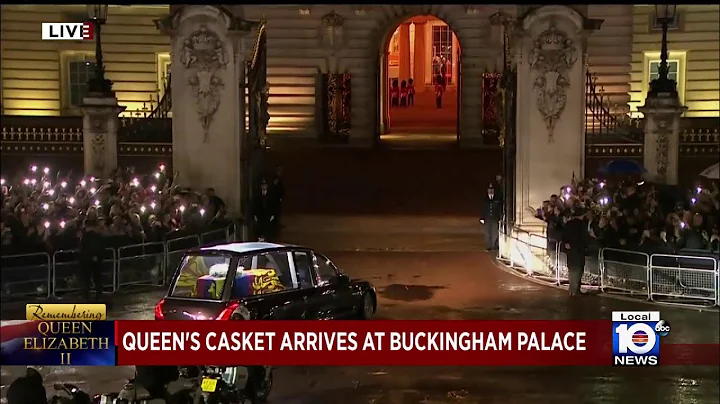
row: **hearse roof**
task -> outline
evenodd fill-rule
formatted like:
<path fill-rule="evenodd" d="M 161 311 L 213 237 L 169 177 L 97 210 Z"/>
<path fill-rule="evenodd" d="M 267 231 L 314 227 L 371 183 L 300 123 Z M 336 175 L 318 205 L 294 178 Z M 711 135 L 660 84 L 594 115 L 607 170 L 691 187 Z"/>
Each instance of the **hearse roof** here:
<path fill-rule="evenodd" d="M 203 251 L 224 251 L 241 254 L 284 248 L 288 247 L 288 245 L 263 242 L 245 242 L 243 243 L 234 243 L 222 244 L 208 247 L 204 247 L 199 250 Z"/>

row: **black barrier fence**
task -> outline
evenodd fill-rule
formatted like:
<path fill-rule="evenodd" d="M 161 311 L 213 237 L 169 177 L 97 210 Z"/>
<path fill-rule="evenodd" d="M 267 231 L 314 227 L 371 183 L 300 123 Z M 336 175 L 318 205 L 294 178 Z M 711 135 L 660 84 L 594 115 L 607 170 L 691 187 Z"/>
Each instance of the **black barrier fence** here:
<path fill-rule="evenodd" d="M 124 246 L 117 249 L 106 249 L 100 263 L 103 276 L 103 290 L 114 292 L 121 288 L 137 285 L 164 285 L 171 279 L 185 252 L 189 249 L 231 242 L 231 232 L 227 227 L 202 234 L 173 239 L 167 241 Z M 1 256 L 0 267 L 1 296 L 3 301 L 22 299 L 29 297 L 56 297 L 81 290 L 83 277 L 82 257 L 79 250 L 60 250 L 53 253 L 39 253 Z"/>

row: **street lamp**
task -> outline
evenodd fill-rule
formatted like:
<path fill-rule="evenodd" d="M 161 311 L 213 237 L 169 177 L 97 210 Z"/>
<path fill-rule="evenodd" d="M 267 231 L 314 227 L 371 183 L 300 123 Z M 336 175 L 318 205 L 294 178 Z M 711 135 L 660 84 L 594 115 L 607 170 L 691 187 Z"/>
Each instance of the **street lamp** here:
<path fill-rule="evenodd" d="M 668 78 L 669 71 L 668 62 L 668 45 L 667 36 L 669 25 L 675 21 L 676 17 L 676 5 L 662 4 L 664 5 L 655 5 L 656 17 L 660 23 L 662 31 L 661 55 L 661 62 L 658 71 L 658 78 L 654 80 L 650 83 L 650 93 L 654 95 L 661 93 L 677 94 L 676 84 L 674 80 Z"/>
<path fill-rule="evenodd" d="M 93 5 L 87 5 L 87 11 L 88 17 L 93 24 L 93 30 L 96 43 L 95 59 L 95 72 L 94 76 L 88 83 L 88 91 L 92 93 L 112 94 L 112 82 L 104 77 L 104 69 L 102 48 L 101 41 L 101 27 L 107 21 L 108 5 L 98 4 Z"/>

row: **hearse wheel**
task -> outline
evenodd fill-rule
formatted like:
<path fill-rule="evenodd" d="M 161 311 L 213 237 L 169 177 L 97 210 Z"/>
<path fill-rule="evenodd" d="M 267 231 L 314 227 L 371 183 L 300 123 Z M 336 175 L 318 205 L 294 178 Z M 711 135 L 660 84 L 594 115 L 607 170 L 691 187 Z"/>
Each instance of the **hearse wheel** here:
<path fill-rule="evenodd" d="M 362 303 L 359 312 L 359 318 L 365 320 L 369 320 L 373 318 L 375 313 L 375 300 L 374 296 L 370 293 L 365 293 L 362 298 Z"/>

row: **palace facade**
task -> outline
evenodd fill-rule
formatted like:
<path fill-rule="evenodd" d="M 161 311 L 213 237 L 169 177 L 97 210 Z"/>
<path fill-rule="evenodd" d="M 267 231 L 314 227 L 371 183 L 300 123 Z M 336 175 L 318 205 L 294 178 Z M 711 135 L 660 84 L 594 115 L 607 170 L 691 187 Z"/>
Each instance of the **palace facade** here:
<path fill-rule="evenodd" d="M 500 27 L 492 24 L 490 16 L 502 9 L 510 15 L 522 15 L 525 6 L 453 5 L 432 7 L 433 16 L 409 15 L 404 6 L 352 6 L 247 5 L 230 7 L 247 20 L 266 19 L 270 118 L 268 135 L 287 137 L 314 137 L 319 125 L 320 76 L 324 73 L 349 73 L 352 78 L 352 137 L 371 136 L 377 130 L 384 89 L 380 87 L 381 65 L 387 65 L 387 77 L 415 76 L 418 83 L 430 84 L 434 70 L 442 63 L 447 64 L 449 78 L 456 80 L 461 74 L 459 131 L 461 137 L 472 138 L 483 124 L 483 74 L 502 71 L 503 40 Z M 85 20 L 85 6 L 65 5 L 2 5 L 2 70 L 1 93 L 3 114 L 7 116 L 77 116 L 88 76 L 93 68 L 95 44 L 91 42 L 41 41 L 41 23 L 46 22 L 75 22 Z M 601 27 L 587 38 L 588 72 L 595 76 L 597 87 L 615 113 L 629 112 L 634 116 L 641 116 L 636 107 L 644 103 L 649 82 L 657 75 L 661 37 L 653 5 L 579 5 L 574 7 L 588 17 L 603 20 Z M 112 82 L 120 105 L 126 107 L 123 116 L 135 116 L 152 109 L 160 100 L 171 65 L 170 39 L 156 28 L 155 21 L 169 15 L 169 6 L 131 6 L 110 6 L 107 21 L 102 30 L 103 46 L 107 76 Z M 681 102 L 687 107 L 686 118 L 719 117 L 720 8 L 716 5 L 679 5 L 677 19 L 669 34 L 670 64 L 671 77 L 677 81 Z M 340 43 L 325 47 L 324 40 L 326 30 L 340 28 L 341 32 L 333 37 Z M 329 27 L 326 17 L 329 13 L 342 18 L 338 26 Z M 252 52 L 252 34 L 246 41 L 247 55 Z"/>

